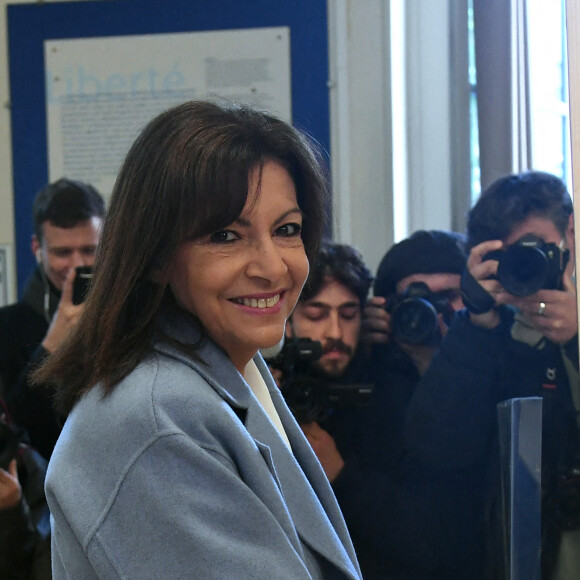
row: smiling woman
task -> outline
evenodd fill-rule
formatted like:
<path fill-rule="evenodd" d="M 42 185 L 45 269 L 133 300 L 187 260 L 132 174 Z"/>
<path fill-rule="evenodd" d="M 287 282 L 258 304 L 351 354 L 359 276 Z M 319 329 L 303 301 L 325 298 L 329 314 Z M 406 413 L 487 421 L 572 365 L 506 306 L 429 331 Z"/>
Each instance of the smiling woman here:
<path fill-rule="evenodd" d="M 303 134 L 272 116 L 246 108 L 192 101 L 163 113 L 146 127 L 129 152 L 116 183 L 95 266 L 95 277 L 86 307 L 71 339 L 35 374 L 37 380 L 54 382 L 61 411 L 70 413 L 49 465 L 47 496 L 53 517 L 53 578 L 256 578 L 361 578 L 354 551 L 332 491 L 310 447 L 282 399 L 257 350 L 279 343 L 308 273 L 308 260 L 316 255 L 324 222 L 326 183 L 315 147 Z"/>
<path fill-rule="evenodd" d="M 211 234 L 200 239 L 188 240 L 181 244 L 169 267 L 167 280 L 174 296 L 181 307 L 197 316 L 209 334 L 228 354 L 240 372 L 259 349 L 273 346 L 281 340 L 286 322 L 295 305 L 308 273 L 308 263 L 301 238 L 302 214 L 297 202 L 294 184 L 288 172 L 279 163 L 267 162 L 260 173 L 255 168 L 250 175 L 250 194 L 241 215 L 228 229 Z"/>

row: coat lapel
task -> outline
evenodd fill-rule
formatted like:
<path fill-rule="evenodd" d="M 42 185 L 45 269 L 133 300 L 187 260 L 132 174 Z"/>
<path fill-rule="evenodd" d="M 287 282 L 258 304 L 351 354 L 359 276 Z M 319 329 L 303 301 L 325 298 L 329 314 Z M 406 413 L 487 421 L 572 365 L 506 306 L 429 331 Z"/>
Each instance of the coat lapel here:
<path fill-rule="evenodd" d="M 179 360 L 196 370 L 233 408 L 245 410 L 245 425 L 278 482 L 297 533 L 304 543 L 341 569 L 349 577 L 359 579 L 360 575 L 351 541 L 333 493 L 318 461 L 302 432 L 288 409 L 261 356 L 257 354 L 254 360 L 265 381 L 292 448 L 292 453 L 252 393 L 250 388 L 225 354 L 209 340 L 198 352 L 203 362 L 194 360 L 174 347 L 162 342 L 156 344 L 155 348 L 166 355 Z M 184 337 L 182 330 L 176 338 L 181 341 Z M 187 342 L 192 343 L 195 337 L 188 336 Z"/>
<path fill-rule="evenodd" d="M 289 509 L 298 532 L 303 541 L 354 578 L 360 578 L 355 552 L 341 512 L 329 483 L 309 443 L 289 410 L 271 376 L 263 359 L 258 354 L 254 359 L 268 387 L 271 397 L 291 444 L 294 461 L 288 462 L 281 454 L 289 452 L 281 439 L 276 439 L 270 446 L 275 454 L 280 454 L 278 474 Z M 266 419 L 271 429 L 275 430 L 267 418 Z"/>
<path fill-rule="evenodd" d="M 306 439 L 292 417 L 280 417 L 292 448 L 292 454 L 256 400 L 248 409 L 246 420 L 246 428 L 257 443 L 269 448 L 273 461 L 276 476 L 296 530 L 302 541 L 315 551 L 340 568 L 350 577 L 358 578 L 353 562 L 354 558 L 354 550 L 350 551 L 350 541 L 341 516 L 336 506 L 336 501 L 324 474 Z M 281 401 L 273 401 L 280 415 L 282 409 Z"/>

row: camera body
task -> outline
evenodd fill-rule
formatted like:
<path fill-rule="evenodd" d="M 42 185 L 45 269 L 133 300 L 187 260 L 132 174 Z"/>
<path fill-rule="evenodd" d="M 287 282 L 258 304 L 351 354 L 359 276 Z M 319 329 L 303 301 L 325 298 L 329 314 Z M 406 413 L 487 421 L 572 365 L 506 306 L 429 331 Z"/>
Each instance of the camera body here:
<path fill-rule="evenodd" d="M 281 371 L 282 377 L 280 388 L 283 396 L 290 409 L 299 423 L 307 423 L 313 421 L 323 422 L 335 407 L 354 406 L 368 404 L 374 386 L 370 384 L 343 384 L 331 382 L 317 375 L 312 364 L 322 356 L 322 343 L 306 338 L 294 338 L 286 338 L 282 351 L 272 360 L 268 361 L 270 366 Z"/>
<path fill-rule="evenodd" d="M 569 259 L 569 250 L 563 250 L 557 245 L 553 243 L 547 243 L 536 235 L 530 233 L 523 236 L 514 243 L 501 250 L 496 250 L 485 255 L 484 260 L 493 259 L 498 261 L 497 278 L 508 293 L 521 297 L 532 295 L 540 289 L 560 289 L 562 285 L 562 276 Z"/>
<path fill-rule="evenodd" d="M 83 303 L 87 296 L 93 276 L 93 270 L 92 266 L 79 266 L 75 268 L 77 270 L 73 284 L 73 293 L 72 298 L 73 304 L 77 305 Z"/>
<path fill-rule="evenodd" d="M 415 345 L 422 344 L 437 344 L 441 337 L 438 315 L 442 313 L 445 323 L 449 325 L 453 316 L 453 310 L 445 293 L 433 293 L 426 283 L 418 281 L 411 283 L 403 293 L 392 296 L 387 302 L 386 309 L 391 314 L 391 329 L 395 338 L 402 342 Z"/>

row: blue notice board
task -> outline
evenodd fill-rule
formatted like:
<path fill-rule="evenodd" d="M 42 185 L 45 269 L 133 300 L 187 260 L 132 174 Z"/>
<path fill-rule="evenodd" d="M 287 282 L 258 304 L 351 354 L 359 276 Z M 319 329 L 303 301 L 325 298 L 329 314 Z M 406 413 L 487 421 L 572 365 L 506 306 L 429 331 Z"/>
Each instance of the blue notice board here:
<path fill-rule="evenodd" d="M 293 123 L 315 137 L 325 149 L 329 151 L 328 43 L 326 0 L 162 0 L 105 0 L 96 1 L 20 4 L 7 6 L 14 188 L 14 215 L 16 235 L 17 288 L 21 295 L 26 280 L 35 263 L 30 248 L 30 237 L 32 233 L 32 204 L 34 196 L 48 181 L 47 122 L 45 99 L 44 40 L 240 29 L 284 26 L 290 28 L 291 91 Z"/>

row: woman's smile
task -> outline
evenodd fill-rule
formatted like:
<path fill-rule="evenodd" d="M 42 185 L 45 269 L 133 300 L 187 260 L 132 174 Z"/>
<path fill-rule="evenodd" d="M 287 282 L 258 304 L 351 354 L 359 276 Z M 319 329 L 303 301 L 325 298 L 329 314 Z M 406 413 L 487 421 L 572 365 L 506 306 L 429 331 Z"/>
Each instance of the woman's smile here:
<path fill-rule="evenodd" d="M 249 307 L 254 310 L 256 309 L 261 310 L 271 310 L 279 304 L 281 297 L 281 293 L 277 293 L 270 296 L 239 297 L 231 300 L 237 304 Z"/>

